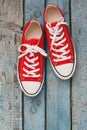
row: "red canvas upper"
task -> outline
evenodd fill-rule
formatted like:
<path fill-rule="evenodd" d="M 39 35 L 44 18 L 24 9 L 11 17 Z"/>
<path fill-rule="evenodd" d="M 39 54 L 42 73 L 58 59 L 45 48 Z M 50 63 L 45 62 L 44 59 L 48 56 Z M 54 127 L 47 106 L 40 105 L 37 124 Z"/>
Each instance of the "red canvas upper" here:
<path fill-rule="evenodd" d="M 51 54 L 54 53 L 60 55 L 61 53 L 60 52 L 56 52 L 53 50 L 51 50 L 51 45 L 52 39 L 50 38 L 50 34 L 48 28 L 46 27 L 47 23 L 45 16 L 46 14 L 46 8 L 44 11 L 44 22 L 46 34 L 48 45 L 49 53 L 51 61 L 54 66 L 57 66 L 69 63 L 74 63 L 74 50 L 73 46 L 72 41 L 69 34 L 67 25 L 60 25 L 60 28 L 63 27 L 63 31 L 65 34 L 63 38 L 65 37 L 66 38 L 66 42 L 64 42 L 64 47 L 67 43 L 68 44 L 68 48 L 66 48 L 70 50 L 71 51 L 67 54 L 65 55 L 68 56 L 70 55 L 72 57 L 68 60 L 66 60 L 58 62 L 54 62 L 53 60 L 55 57 Z M 59 21 L 57 21 L 53 22 L 50 26 L 51 27 L 55 27 L 58 22 Z M 54 44 L 54 48 L 57 49 L 59 49 L 63 46 L 58 46 L 57 48 Z M 60 10 L 62 16 L 64 19 L 64 17 L 60 9 L 59 9 L 57 6 L 58 10 Z M 62 31 L 60 34 L 61 36 Z M 59 39 L 58 43 L 60 41 Z M 64 21 L 65 23 L 65 18 Z"/>
<path fill-rule="evenodd" d="M 44 69 L 44 60 L 43 55 L 42 55 L 38 52 L 39 53 L 34 53 L 34 54 L 31 58 L 30 53 L 26 54 L 26 55 L 19 59 L 18 70 L 20 81 L 32 81 L 41 82 L 43 78 L 43 75 L 44 71 L 43 73 Z M 40 64 L 34 68 L 37 69 L 37 68 L 41 69 L 37 72 L 36 73 L 36 74 L 40 74 L 40 77 L 37 78 L 29 76 L 30 77 L 25 77 L 22 75 L 27 73 L 24 71 L 23 72 L 23 68 L 25 68 L 29 71 L 33 70 L 25 65 L 24 64 L 25 60 L 30 66 L 32 63 L 30 63 L 27 61 L 26 60 L 25 56 L 26 56 L 30 59 L 34 58 L 38 56 L 38 60 L 35 62 L 38 62 Z M 28 22 L 25 26 L 23 31 L 22 40 L 22 44 L 21 42 L 22 45 L 26 44 L 31 45 L 39 45 L 37 46 L 41 48 L 44 49 L 44 40 L 43 33 L 40 39 L 35 39 L 35 38 L 27 40 L 25 34 L 27 29 L 30 25 L 30 22 Z M 23 46 L 22 48 L 21 46 L 21 50 L 23 51 L 27 49 L 27 48 Z M 21 52 L 20 54 L 22 54 Z"/>

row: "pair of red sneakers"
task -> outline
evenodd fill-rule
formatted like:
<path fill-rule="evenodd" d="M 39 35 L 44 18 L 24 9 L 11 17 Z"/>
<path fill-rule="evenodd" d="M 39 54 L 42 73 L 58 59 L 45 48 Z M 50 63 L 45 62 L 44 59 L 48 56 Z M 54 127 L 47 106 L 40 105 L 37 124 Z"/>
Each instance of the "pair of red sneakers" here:
<path fill-rule="evenodd" d="M 22 43 L 19 47 L 18 49 L 20 53 L 19 57 L 18 72 L 18 77 L 21 88 L 26 95 L 31 96 L 36 96 L 41 90 L 44 78 L 44 56 L 47 56 L 47 54 L 44 50 L 44 38 L 41 25 L 38 21 L 34 20 L 31 20 L 25 25 L 22 38 Z M 67 24 L 65 21 L 64 17 L 61 10 L 55 5 L 53 4 L 49 4 L 51 5 L 47 5 L 46 9 L 44 11 L 44 23 L 46 34 L 48 45 L 48 47 L 50 59 L 51 64 L 54 71 L 58 77 L 64 80 L 69 79 L 73 74 L 75 70 L 76 63 L 76 59 L 75 52 L 70 36 L 68 31 Z"/>

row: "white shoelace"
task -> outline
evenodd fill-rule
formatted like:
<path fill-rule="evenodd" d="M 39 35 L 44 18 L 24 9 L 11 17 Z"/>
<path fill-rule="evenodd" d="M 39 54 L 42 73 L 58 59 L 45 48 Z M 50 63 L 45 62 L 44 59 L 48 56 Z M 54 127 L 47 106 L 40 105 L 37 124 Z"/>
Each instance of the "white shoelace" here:
<path fill-rule="evenodd" d="M 33 70 L 30 71 L 25 68 L 23 68 L 23 71 L 27 74 L 23 74 L 24 77 L 32 77 L 36 78 L 40 77 L 40 74 L 36 74 L 36 72 L 40 71 L 40 68 L 36 68 L 38 69 L 34 68 L 37 67 L 39 64 L 39 62 L 37 62 L 38 58 L 38 56 L 35 57 L 31 59 L 27 56 L 26 56 L 29 52 L 30 56 L 30 57 L 34 56 L 34 53 L 38 53 L 38 51 L 41 55 L 46 56 L 47 56 L 47 53 L 41 48 L 36 45 L 21 44 L 18 48 L 19 52 L 21 52 L 21 53 L 18 57 L 19 59 L 25 56 L 26 61 L 24 63 L 25 66 Z M 27 48 L 23 51 L 22 51 L 21 47 L 25 47 Z M 29 64 L 30 62 L 31 64 L 32 65 Z"/>
<path fill-rule="evenodd" d="M 62 34 L 63 28 L 62 26 L 60 29 L 60 25 L 68 25 L 66 24 L 68 23 L 64 22 L 64 18 L 62 16 L 60 20 L 55 26 L 56 27 L 51 27 L 48 23 L 46 26 L 49 31 L 51 40 L 52 40 L 51 45 L 51 50 L 54 50 L 56 52 L 62 53 L 59 55 L 55 53 L 53 53 L 51 54 L 57 58 L 52 60 L 54 60 L 54 62 L 58 62 L 70 59 L 72 57 L 70 56 L 65 56 L 70 52 L 69 48 L 66 52 L 67 47 L 68 49 L 68 45 L 67 43 L 64 47 L 64 42 L 66 42 L 66 38 L 63 38 L 65 34 L 64 35 L 64 31 Z M 58 47 L 63 46 L 59 49 L 55 49 L 54 46 Z M 60 34 L 61 32 L 61 36 Z"/>

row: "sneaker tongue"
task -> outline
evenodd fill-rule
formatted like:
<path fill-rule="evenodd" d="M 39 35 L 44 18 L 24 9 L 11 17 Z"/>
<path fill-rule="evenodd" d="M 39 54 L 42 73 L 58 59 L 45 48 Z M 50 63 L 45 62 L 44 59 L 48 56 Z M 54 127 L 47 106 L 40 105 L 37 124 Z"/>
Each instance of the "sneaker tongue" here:
<path fill-rule="evenodd" d="M 65 20 L 63 19 L 65 18 L 61 17 L 58 19 L 59 20 L 51 23 L 51 27 L 57 26 L 56 25 L 57 23 Z"/>
<path fill-rule="evenodd" d="M 39 40 L 40 39 L 38 39 L 32 38 L 34 39 L 29 39 L 27 42 L 31 45 L 37 45 Z"/>
<path fill-rule="evenodd" d="M 57 26 L 55 25 L 59 22 L 57 21 L 52 23 L 51 22 L 51 27 Z"/>

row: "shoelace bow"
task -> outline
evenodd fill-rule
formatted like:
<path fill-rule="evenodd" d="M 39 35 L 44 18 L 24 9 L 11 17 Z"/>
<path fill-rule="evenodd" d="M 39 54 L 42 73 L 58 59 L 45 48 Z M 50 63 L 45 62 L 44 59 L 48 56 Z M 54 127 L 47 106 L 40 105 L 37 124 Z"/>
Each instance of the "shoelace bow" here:
<path fill-rule="evenodd" d="M 28 56 L 26 56 L 29 52 L 30 53 L 30 57 L 34 56 L 34 53 L 39 53 L 44 56 L 45 56 L 46 58 L 47 54 L 43 49 L 36 45 L 21 44 L 18 48 L 19 52 L 21 53 L 18 57 L 19 59 L 25 56 L 26 61 L 25 60 L 24 65 L 33 70 L 30 71 L 25 68 L 23 68 L 23 71 L 27 74 L 23 74 L 24 77 L 34 77 L 35 78 L 40 77 L 40 74 L 36 74 L 36 71 L 37 73 L 40 69 L 41 68 L 37 68 L 36 70 L 36 68 L 39 64 L 39 62 L 35 62 L 38 60 L 38 55 L 37 57 L 33 57 L 31 60 Z M 23 52 L 21 48 L 24 47 L 26 48 Z M 31 64 L 32 65 L 29 64 L 30 62 Z"/>
<path fill-rule="evenodd" d="M 58 62 L 66 60 L 68 60 L 72 57 L 70 56 L 65 56 L 70 52 L 69 48 L 66 52 L 67 47 L 68 49 L 68 45 L 67 43 L 64 47 L 64 42 L 66 42 L 66 38 L 63 38 L 65 34 L 64 35 L 64 31 L 62 34 L 63 28 L 62 26 L 60 29 L 60 25 L 68 25 L 65 21 L 64 23 L 64 19 L 62 16 L 60 20 L 54 27 L 51 27 L 48 23 L 46 26 L 49 31 L 51 40 L 52 40 L 51 45 L 51 50 L 54 50 L 56 52 L 62 53 L 58 55 L 58 54 L 53 53 L 51 54 L 57 58 L 52 60 L 54 60 L 54 62 Z M 55 49 L 54 46 L 58 47 L 63 46 L 59 49 Z"/>

